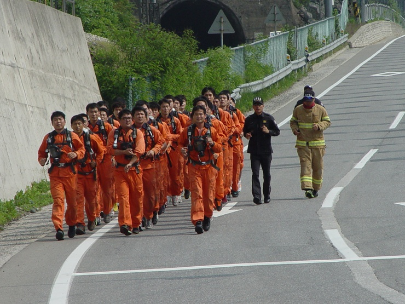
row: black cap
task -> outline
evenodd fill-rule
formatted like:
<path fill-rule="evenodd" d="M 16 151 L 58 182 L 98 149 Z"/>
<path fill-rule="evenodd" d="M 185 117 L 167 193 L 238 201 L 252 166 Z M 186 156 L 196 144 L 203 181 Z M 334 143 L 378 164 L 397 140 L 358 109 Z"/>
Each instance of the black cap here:
<path fill-rule="evenodd" d="M 260 97 L 255 97 L 253 100 L 253 105 L 258 104 L 259 104 L 263 105 L 264 103 L 263 104 L 263 99 Z"/>

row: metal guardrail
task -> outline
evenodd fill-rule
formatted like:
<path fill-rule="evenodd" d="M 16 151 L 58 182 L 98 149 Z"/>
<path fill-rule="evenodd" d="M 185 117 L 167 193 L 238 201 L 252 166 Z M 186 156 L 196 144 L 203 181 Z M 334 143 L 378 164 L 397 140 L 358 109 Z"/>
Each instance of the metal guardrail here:
<path fill-rule="evenodd" d="M 241 94 L 245 92 L 256 92 L 269 87 L 282 79 L 287 76 L 292 72 L 297 70 L 305 66 L 309 62 L 314 60 L 331 51 L 344 43 L 348 41 L 348 33 L 342 37 L 323 47 L 315 51 L 308 54 L 307 58 L 304 57 L 300 59 L 290 62 L 287 66 L 272 74 L 260 80 L 249 83 L 243 84 L 241 85 L 233 91 L 232 96 L 237 100 L 241 99 Z"/>

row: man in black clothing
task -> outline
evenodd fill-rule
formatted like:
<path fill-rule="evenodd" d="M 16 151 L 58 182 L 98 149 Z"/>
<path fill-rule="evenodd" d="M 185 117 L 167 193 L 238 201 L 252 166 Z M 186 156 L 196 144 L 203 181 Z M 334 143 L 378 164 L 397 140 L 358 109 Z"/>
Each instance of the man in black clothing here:
<path fill-rule="evenodd" d="M 269 203 L 271 190 L 270 181 L 271 181 L 270 168 L 272 156 L 271 136 L 278 136 L 280 131 L 272 115 L 263 112 L 264 104 L 261 97 L 255 97 L 253 100 L 253 108 L 255 113 L 246 118 L 243 130 L 244 135 L 249 141 L 247 152 L 251 154 L 250 155 L 252 174 L 252 188 L 253 202 L 258 205 L 262 204 L 261 195 L 261 187 L 259 177 L 260 166 L 262 167 L 263 173 L 263 189 L 264 203 Z"/>
<path fill-rule="evenodd" d="M 313 86 L 307 85 L 304 88 L 304 96 L 302 99 L 298 100 L 295 106 L 293 107 L 295 108 L 300 105 L 306 100 L 308 100 L 308 97 L 311 97 L 315 99 L 315 103 L 320 105 L 324 107 L 323 103 L 317 98 L 315 98 L 315 94 L 312 87 Z"/>

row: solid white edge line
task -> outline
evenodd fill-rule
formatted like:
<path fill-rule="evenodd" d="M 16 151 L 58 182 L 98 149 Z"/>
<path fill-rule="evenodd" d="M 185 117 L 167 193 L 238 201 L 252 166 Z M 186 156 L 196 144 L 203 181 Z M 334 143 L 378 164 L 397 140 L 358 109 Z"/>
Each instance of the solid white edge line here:
<path fill-rule="evenodd" d="M 356 257 L 352 258 L 333 259 L 325 260 L 326 259 L 295 261 L 287 261 L 265 262 L 230 264 L 206 265 L 196 266 L 164 268 L 139 269 L 133 270 L 110 271 L 100 272 L 95 272 L 75 273 L 74 276 L 77 277 L 91 276 L 106 275 L 117 275 L 126 274 L 147 273 L 172 272 L 188 271 L 210 269 L 236 268 L 243 267 L 277 266 L 299 265 L 316 264 L 341 263 L 361 261 L 393 260 L 398 259 L 405 259 L 405 255 L 389 256 L 360 257 L 359 258 L 356 254 Z"/>
<path fill-rule="evenodd" d="M 348 259 L 358 259 L 359 257 L 347 244 L 337 229 L 327 229 L 325 230 L 324 230 L 327 236 L 334 247 L 342 254 L 343 258 Z"/>
<path fill-rule="evenodd" d="M 405 114 L 405 112 L 403 111 L 402 111 L 398 113 L 395 119 L 390 126 L 389 129 L 395 129 L 398 125 L 402 119 Z"/>
<path fill-rule="evenodd" d="M 379 149 L 371 149 L 361 160 L 361 161 L 354 166 L 354 169 L 362 169 L 371 158 L 378 150 Z"/>
<path fill-rule="evenodd" d="M 114 227 L 117 222 L 117 218 L 111 222 L 103 227 L 93 234 L 89 236 L 70 254 L 61 267 L 54 281 L 48 303 L 51 304 L 57 304 L 68 303 L 68 298 L 73 277 L 76 270 L 81 260 L 86 253 L 95 242 L 102 236 Z"/>
<path fill-rule="evenodd" d="M 333 187 L 328 193 L 325 198 L 321 208 L 332 208 L 339 199 L 340 192 L 345 188 L 343 187 Z"/>

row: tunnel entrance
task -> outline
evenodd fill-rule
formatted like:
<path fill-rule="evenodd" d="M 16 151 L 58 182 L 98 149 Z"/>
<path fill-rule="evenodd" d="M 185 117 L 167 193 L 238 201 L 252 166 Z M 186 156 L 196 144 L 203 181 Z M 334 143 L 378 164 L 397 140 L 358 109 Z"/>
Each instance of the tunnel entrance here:
<path fill-rule="evenodd" d="M 161 17 L 161 27 L 167 30 L 174 32 L 179 35 L 183 34 L 184 30 L 191 29 L 194 33 L 196 39 L 199 43 L 199 49 L 205 50 L 221 46 L 221 38 L 220 34 L 207 34 L 216 17 L 221 9 L 224 11 L 235 32 L 234 34 L 224 34 L 224 45 L 232 47 L 245 43 L 245 36 L 239 20 L 232 10 L 225 6 L 205 0 L 204 1 L 186 0 L 179 0 L 167 8 L 163 13 Z"/>

